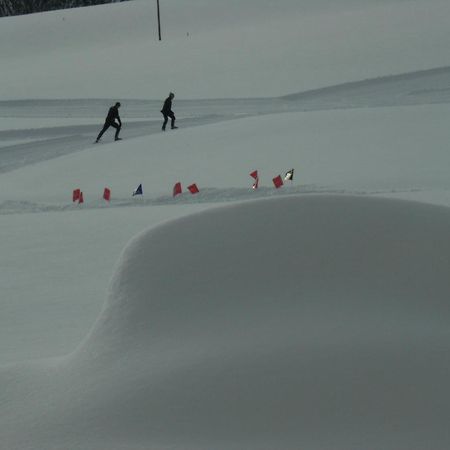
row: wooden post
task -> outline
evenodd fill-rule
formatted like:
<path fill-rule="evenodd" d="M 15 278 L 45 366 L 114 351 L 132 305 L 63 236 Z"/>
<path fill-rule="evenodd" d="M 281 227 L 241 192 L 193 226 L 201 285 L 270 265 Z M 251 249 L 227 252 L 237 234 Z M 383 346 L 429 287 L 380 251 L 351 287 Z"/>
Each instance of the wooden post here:
<path fill-rule="evenodd" d="M 157 9 L 158 27 L 158 31 L 159 41 L 161 41 L 161 32 L 160 15 L 160 11 L 159 0 L 157 0 Z"/>

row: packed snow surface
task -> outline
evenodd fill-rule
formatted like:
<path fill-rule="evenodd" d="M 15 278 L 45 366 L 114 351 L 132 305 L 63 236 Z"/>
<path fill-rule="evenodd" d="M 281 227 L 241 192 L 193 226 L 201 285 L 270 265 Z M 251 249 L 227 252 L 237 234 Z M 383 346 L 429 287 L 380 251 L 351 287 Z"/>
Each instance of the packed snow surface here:
<path fill-rule="evenodd" d="M 450 151 L 450 67 L 449 1 L 383 0 L 203 0 L 162 2 L 163 41 L 157 41 L 155 2 L 137 1 L 0 19 L 0 57 L 2 64 L 0 103 L 0 450 L 159 450 L 164 449 L 233 450 L 448 450 L 450 411 L 450 282 Z M 109 130 L 100 144 L 93 144 L 109 106 L 120 100 L 124 141 L 115 142 Z M 174 108 L 179 129 L 162 133 L 160 108 L 169 91 L 175 91 Z M 276 190 L 271 179 L 294 167 L 295 177 Z M 72 203 L 72 191 L 82 189 L 85 203 Z M 252 171 L 259 171 L 259 189 L 252 189 Z M 172 197 L 174 183 L 181 182 L 183 194 Z M 201 192 L 192 196 L 186 188 L 196 182 Z M 101 197 L 106 186 L 112 191 L 109 203 Z M 139 183 L 143 185 L 143 196 L 131 196 Z"/>
<path fill-rule="evenodd" d="M 210 210 L 144 231 L 131 241 L 119 259 L 107 303 L 88 337 L 77 350 L 67 357 L 24 367 L 15 365 L 2 373 L 2 442 L 9 447 L 59 449 L 69 440 L 72 448 L 247 448 L 296 448 L 350 449 L 367 448 L 399 449 L 444 448 L 448 441 L 448 356 L 448 324 L 450 317 L 448 271 L 450 209 L 400 201 L 340 196 L 307 196 L 264 200 Z"/>

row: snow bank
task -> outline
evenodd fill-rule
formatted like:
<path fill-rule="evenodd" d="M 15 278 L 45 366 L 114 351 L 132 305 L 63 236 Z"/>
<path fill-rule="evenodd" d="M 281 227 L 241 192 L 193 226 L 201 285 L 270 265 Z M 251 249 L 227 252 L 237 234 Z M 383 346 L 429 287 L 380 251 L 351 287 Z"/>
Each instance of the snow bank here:
<path fill-rule="evenodd" d="M 418 203 L 344 196 L 312 196 L 271 199 L 212 209 L 158 226 L 136 236 L 125 249 L 117 265 L 108 300 L 94 328 L 79 349 L 63 360 L 42 361 L 34 366 L 3 368 L 0 372 L 1 397 L 0 430 L 4 447 L 10 449 L 191 449 L 325 449 L 444 450 L 450 446 L 448 431 L 449 401 L 449 328 L 450 210 Z"/>

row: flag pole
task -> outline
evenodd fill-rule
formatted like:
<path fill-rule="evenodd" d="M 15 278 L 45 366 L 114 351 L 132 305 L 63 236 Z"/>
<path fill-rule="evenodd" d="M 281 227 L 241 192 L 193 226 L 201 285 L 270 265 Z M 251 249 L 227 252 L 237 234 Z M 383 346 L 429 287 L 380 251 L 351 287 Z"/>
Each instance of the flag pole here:
<path fill-rule="evenodd" d="M 160 15 L 160 11 L 159 0 L 157 0 L 157 11 L 158 27 L 158 31 L 159 41 L 161 41 L 161 30 Z"/>

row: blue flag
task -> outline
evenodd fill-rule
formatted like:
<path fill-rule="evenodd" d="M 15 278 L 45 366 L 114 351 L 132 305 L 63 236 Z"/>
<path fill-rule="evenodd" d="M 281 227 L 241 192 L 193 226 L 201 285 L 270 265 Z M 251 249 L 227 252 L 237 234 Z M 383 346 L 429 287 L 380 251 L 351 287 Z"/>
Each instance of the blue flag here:
<path fill-rule="evenodd" d="M 133 192 L 132 196 L 139 195 L 143 195 L 143 193 L 142 184 L 140 184 Z"/>

